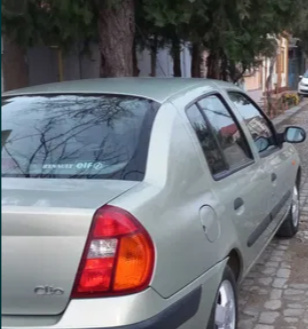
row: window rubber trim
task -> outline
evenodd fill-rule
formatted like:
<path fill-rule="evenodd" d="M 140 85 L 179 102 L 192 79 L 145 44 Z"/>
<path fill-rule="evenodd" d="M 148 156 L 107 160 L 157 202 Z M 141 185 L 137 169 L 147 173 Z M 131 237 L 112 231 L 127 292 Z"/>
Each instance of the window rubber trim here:
<path fill-rule="evenodd" d="M 251 161 L 244 164 L 236 167 L 227 171 L 219 173 L 219 174 L 212 175 L 212 176 L 215 181 L 219 181 L 240 171 L 256 163 L 254 162 L 256 161 L 252 160 Z"/>

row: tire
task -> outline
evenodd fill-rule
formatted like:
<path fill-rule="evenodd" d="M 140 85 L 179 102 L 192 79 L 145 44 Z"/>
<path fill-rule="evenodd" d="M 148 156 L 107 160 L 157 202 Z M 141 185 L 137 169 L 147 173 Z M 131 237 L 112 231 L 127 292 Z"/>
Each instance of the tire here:
<path fill-rule="evenodd" d="M 234 274 L 228 264 L 224 272 L 223 277 L 219 286 L 212 310 L 209 322 L 206 329 L 237 329 L 238 313 L 238 305 L 237 286 Z M 219 306 L 221 308 L 223 303 L 224 305 L 227 301 L 231 304 L 231 308 L 229 304 L 227 311 L 225 306 L 219 310 Z M 221 315 L 220 320 L 218 314 L 217 313 L 221 310 Z M 226 311 L 229 313 L 224 316 L 224 311 Z M 219 326 L 219 322 L 221 323 Z"/>
<path fill-rule="evenodd" d="M 277 233 L 278 238 L 279 237 L 286 238 L 291 238 L 295 236 L 298 231 L 299 227 L 300 219 L 300 211 L 299 194 L 299 190 L 298 186 L 295 185 L 293 190 L 292 201 L 289 212 L 286 219 L 285 220 L 282 224 Z"/>

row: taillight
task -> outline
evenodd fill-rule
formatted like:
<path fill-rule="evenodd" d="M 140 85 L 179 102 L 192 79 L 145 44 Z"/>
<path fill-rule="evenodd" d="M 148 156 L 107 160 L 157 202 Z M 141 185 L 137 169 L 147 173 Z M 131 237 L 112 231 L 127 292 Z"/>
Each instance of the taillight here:
<path fill-rule="evenodd" d="M 104 206 L 95 213 L 92 225 L 84 252 L 76 278 L 72 294 L 72 298 L 80 298 L 122 294 L 139 292 L 148 286 L 152 275 L 154 263 L 154 247 L 150 236 L 137 220 L 129 213 L 119 208 L 111 206 Z"/>

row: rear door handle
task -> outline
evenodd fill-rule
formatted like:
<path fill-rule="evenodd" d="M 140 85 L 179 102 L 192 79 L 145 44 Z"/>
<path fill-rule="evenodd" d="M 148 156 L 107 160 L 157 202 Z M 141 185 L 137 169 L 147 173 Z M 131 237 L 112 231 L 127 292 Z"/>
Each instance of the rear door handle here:
<path fill-rule="evenodd" d="M 242 198 L 238 198 L 234 200 L 234 210 L 237 210 L 244 205 L 244 202 Z"/>
<path fill-rule="evenodd" d="M 272 182 L 276 181 L 277 177 L 278 176 L 274 173 L 273 172 L 271 176 L 271 180 Z"/>

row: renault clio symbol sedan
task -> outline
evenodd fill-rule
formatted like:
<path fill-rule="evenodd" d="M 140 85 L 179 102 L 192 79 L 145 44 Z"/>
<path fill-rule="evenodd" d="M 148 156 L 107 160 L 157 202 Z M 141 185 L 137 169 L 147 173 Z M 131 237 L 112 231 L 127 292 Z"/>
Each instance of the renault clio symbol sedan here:
<path fill-rule="evenodd" d="M 289 127 L 282 133 L 277 133 L 272 123 L 249 97 L 235 86 L 223 82 L 200 79 L 182 79 L 125 78 L 74 81 L 22 89 L 3 94 L 2 102 L 2 327 L 8 329 L 111 329 L 235 329 L 237 325 L 237 287 L 275 234 L 290 238 L 296 234 L 299 226 L 299 192 L 301 169 L 299 157 L 292 144 L 305 140 L 305 131 L 298 127 Z"/>

